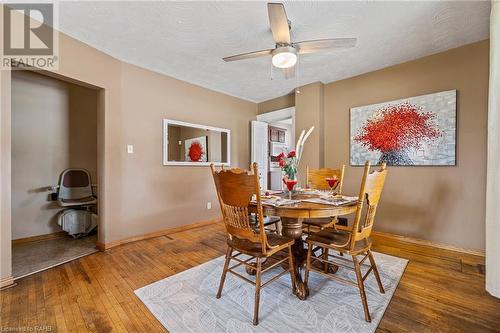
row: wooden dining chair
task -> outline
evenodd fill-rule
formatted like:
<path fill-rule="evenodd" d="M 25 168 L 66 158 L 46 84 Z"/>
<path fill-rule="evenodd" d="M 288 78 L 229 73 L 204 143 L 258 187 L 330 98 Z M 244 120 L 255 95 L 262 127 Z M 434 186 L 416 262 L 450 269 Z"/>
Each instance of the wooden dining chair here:
<path fill-rule="evenodd" d="M 371 241 L 370 237 L 374 222 L 375 215 L 387 173 L 386 164 L 382 164 L 381 170 L 370 172 L 370 164 L 368 161 L 365 165 L 364 173 L 359 194 L 356 213 L 352 227 L 336 226 L 322 230 L 309 236 L 306 240 L 308 244 L 308 251 L 306 264 L 305 283 L 307 283 L 310 271 L 314 271 L 345 283 L 358 286 L 364 310 L 365 318 L 367 322 L 371 321 L 364 285 L 365 279 L 373 272 L 379 287 L 380 293 L 385 293 L 376 265 L 371 249 Z M 357 278 L 357 282 L 342 278 L 329 272 L 329 265 L 345 267 L 354 270 Z M 350 263 L 350 259 L 328 254 L 330 249 L 351 256 L 353 265 L 346 264 L 346 261 Z M 312 255 L 312 250 L 313 246 L 321 247 L 326 255 L 321 257 L 316 257 Z M 361 267 L 368 258 L 370 263 L 366 272 L 362 274 Z M 312 265 L 312 261 L 318 261 L 323 264 L 323 269 L 317 268 Z M 358 256 L 363 256 L 359 261 Z M 365 210 L 363 209 L 366 203 Z"/>
<path fill-rule="evenodd" d="M 266 231 L 274 233 L 281 234 L 281 221 L 280 217 L 276 216 L 264 216 L 264 227 Z M 250 223 L 255 230 L 258 231 L 259 227 L 258 218 L 257 219 L 257 214 L 253 213 L 251 213 L 249 219 L 250 217 Z"/>
<path fill-rule="evenodd" d="M 227 249 L 224 266 L 216 298 L 220 298 L 227 272 L 231 273 L 247 282 L 255 285 L 255 298 L 253 324 L 258 325 L 260 290 L 288 272 L 291 278 L 292 293 L 295 289 L 295 278 L 292 252 L 291 247 L 295 240 L 280 236 L 275 233 L 266 233 L 264 226 L 264 220 L 260 192 L 257 164 L 254 163 L 251 171 L 243 170 L 239 168 L 216 171 L 212 163 L 211 168 L 216 187 L 227 235 Z M 262 284 L 261 274 L 285 262 L 288 261 L 288 268 L 270 279 Z M 249 217 L 251 199 L 255 197 L 257 221 L 259 226 L 258 230 L 252 227 Z M 255 282 L 233 270 L 242 265 L 256 272 L 256 278 Z M 283 250 L 288 250 L 288 254 L 282 259 L 277 259 L 274 255 Z M 273 259 L 277 261 L 263 269 L 262 262 L 267 259 L 268 263 Z M 234 266 L 229 267 L 231 260 L 238 262 Z M 239 258 L 242 254 L 250 258 Z M 233 256 L 233 251 L 237 252 Z"/>
<path fill-rule="evenodd" d="M 325 179 L 327 178 L 336 176 L 338 179 L 338 184 L 336 189 L 338 195 L 342 194 L 342 189 L 344 177 L 345 165 L 341 165 L 343 166 L 339 169 L 324 168 L 318 169 L 310 169 L 308 165 L 306 168 L 306 187 L 311 189 L 324 190 L 331 190 L 327 183 Z M 306 228 L 304 231 L 305 234 L 311 234 L 311 227 L 321 230 L 328 227 L 331 227 L 337 223 L 337 217 L 332 217 L 330 218 L 324 218 L 304 219 L 302 223 Z"/>
<path fill-rule="evenodd" d="M 281 234 L 281 221 L 280 217 L 276 216 L 264 216 L 263 222 L 264 228 L 265 231 Z M 257 218 L 257 214 L 255 213 L 250 213 L 249 215 L 250 223 L 251 227 L 257 231 L 258 231 L 259 227 L 259 224 Z M 223 171 L 224 167 L 224 166 L 220 167 Z"/>

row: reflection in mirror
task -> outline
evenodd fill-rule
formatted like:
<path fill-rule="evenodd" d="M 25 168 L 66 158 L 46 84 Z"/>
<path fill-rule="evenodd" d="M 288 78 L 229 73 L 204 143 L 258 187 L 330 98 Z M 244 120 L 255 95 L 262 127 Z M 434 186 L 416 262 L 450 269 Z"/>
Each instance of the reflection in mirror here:
<path fill-rule="evenodd" d="M 218 128 L 169 120 L 164 119 L 164 136 L 166 136 L 166 141 L 164 138 L 164 165 L 207 165 L 211 163 L 229 165 L 229 130 Z"/>

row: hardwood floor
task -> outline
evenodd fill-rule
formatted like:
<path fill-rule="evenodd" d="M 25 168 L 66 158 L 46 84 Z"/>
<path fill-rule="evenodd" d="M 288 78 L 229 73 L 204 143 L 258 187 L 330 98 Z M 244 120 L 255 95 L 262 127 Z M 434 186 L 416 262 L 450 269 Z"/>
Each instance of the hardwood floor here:
<path fill-rule="evenodd" d="M 8 327 L 51 327 L 51 332 L 163 332 L 166 331 L 135 295 L 133 290 L 148 284 L 187 269 L 224 254 L 225 250 L 225 238 L 222 224 L 217 224 L 119 246 L 108 251 L 94 254 L 17 281 L 18 285 L 1 292 L 0 327 L 4 330 Z M 410 259 L 409 263 L 397 290 L 376 332 L 500 332 L 500 301 L 488 295 L 484 289 L 484 276 L 482 272 L 482 258 L 469 255 L 462 255 L 451 251 L 435 249 L 375 238 L 374 250 Z"/>

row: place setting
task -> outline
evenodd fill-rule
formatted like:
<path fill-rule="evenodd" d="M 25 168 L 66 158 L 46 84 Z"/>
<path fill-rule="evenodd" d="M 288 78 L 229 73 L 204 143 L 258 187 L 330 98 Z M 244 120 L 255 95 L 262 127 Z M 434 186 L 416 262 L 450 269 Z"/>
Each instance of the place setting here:
<path fill-rule="evenodd" d="M 287 188 L 285 191 L 266 191 L 261 193 L 261 204 L 271 206 L 278 207 L 297 204 L 303 202 L 324 205 L 341 206 L 355 203 L 359 197 L 343 195 L 335 191 L 339 184 L 339 179 L 335 176 L 325 178 L 325 183 L 329 186 L 329 190 L 310 188 L 295 188 L 298 182 L 297 179 L 290 180 L 285 174 L 283 181 Z M 252 199 L 252 203 L 256 203 L 255 195 Z"/>

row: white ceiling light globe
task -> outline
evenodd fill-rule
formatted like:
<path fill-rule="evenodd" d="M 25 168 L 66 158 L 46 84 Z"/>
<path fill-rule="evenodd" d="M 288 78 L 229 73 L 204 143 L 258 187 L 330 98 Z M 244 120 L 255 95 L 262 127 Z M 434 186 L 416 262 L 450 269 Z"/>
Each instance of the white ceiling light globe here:
<path fill-rule="evenodd" d="M 295 48 L 291 47 L 279 47 L 273 51 L 272 62 L 273 65 L 278 68 L 288 68 L 292 67 L 296 64 L 297 60 L 297 57 Z"/>

